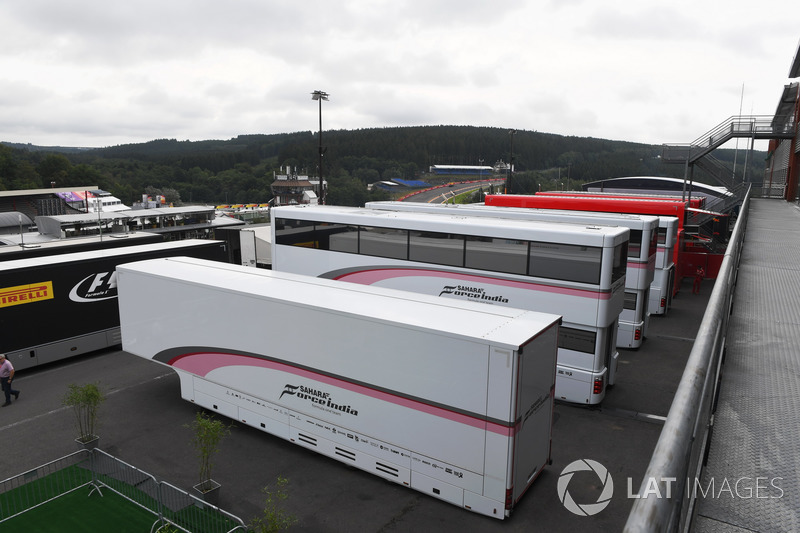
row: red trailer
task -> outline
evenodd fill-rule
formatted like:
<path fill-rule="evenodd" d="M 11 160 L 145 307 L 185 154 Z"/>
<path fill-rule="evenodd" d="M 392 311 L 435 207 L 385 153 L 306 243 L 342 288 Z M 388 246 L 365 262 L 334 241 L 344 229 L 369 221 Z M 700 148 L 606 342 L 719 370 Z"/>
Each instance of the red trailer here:
<path fill-rule="evenodd" d="M 644 199 L 682 201 L 681 195 L 655 194 L 627 193 L 611 191 L 607 192 L 591 191 L 541 191 L 536 193 L 537 195 L 556 196 L 594 197 Z M 695 196 L 688 198 L 689 208 L 703 209 L 705 206 L 706 198 L 703 196 Z"/>
<path fill-rule="evenodd" d="M 684 226 L 686 213 L 689 209 L 689 201 L 655 199 L 657 198 L 638 198 L 595 196 L 585 196 L 580 193 L 571 195 L 551 194 L 540 194 L 534 195 L 486 195 L 484 204 L 489 205 L 508 207 L 525 207 L 529 208 L 621 213 L 663 216 L 673 216 L 678 218 L 678 238 L 673 254 L 673 261 L 676 267 L 676 280 L 673 291 L 675 295 L 679 290 L 682 277 L 694 274 L 694 266 L 687 265 L 683 254 L 684 244 Z M 691 268 L 691 274 L 687 274 L 687 268 Z"/>

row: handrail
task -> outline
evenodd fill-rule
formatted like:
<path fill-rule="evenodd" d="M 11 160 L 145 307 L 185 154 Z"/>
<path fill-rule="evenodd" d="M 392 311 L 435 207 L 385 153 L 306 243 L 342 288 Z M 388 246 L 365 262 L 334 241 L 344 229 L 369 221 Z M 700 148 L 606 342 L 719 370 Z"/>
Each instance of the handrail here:
<path fill-rule="evenodd" d="M 715 148 L 736 137 L 750 137 L 763 139 L 782 138 L 792 138 L 794 134 L 794 116 L 756 115 L 736 115 L 730 117 L 690 143 L 686 144 L 664 144 L 662 151 L 665 160 L 674 162 L 681 161 L 690 163 L 699 159 L 704 156 Z M 686 155 L 673 155 L 668 152 L 679 152 Z"/>
<path fill-rule="evenodd" d="M 785 133 L 787 125 L 793 123 L 793 117 L 786 117 L 786 120 L 782 120 L 776 121 L 777 116 L 771 115 L 736 115 L 730 117 L 711 130 L 697 138 L 691 144 L 698 147 L 708 145 L 710 140 L 720 139 L 722 134 L 728 138 L 735 136 L 741 136 L 748 137 L 755 134 L 770 134 Z M 780 124 L 780 127 L 776 128 L 776 122 Z"/>
<path fill-rule="evenodd" d="M 638 533 L 643 531 L 672 532 L 685 530 L 692 518 L 695 501 L 691 493 L 686 493 L 687 485 L 694 486 L 694 481 L 700 478 L 704 454 L 709 444 L 720 364 L 723 351 L 746 225 L 751 189 L 748 188 L 704 316 L 668 415 L 639 490 L 640 497 L 635 500 L 624 529 L 625 533 Z"/>

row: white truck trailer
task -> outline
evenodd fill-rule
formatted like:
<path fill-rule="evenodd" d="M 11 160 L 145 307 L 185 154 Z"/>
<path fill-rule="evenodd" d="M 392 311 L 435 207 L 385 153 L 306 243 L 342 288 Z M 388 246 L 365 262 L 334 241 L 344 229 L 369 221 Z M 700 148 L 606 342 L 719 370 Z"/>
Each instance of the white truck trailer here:
<path fill-rule="evenodd" d="M 552 416 L 559 316 L 498 306 L 489 306 L 412 293 L 188 258 L 173 258 L 125 264 L 117 268 L 123 350 L 173 367 L 180 378 L 181 396 L 186 400 L 339 461 L 470 510 L 503 520 L 550 460 Z M 172 305 L 154 307 L 146 295 L 156 293 Z M 227 314 L 210 313 L 209 309 L 227 309 Z"/>

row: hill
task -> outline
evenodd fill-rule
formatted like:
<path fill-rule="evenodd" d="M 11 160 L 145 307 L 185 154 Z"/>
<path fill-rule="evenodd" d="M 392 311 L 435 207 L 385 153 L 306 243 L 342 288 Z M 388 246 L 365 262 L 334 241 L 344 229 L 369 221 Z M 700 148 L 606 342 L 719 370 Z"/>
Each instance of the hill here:
<path fill-rule="evenodd" d="M 323 172 L 330 185 L 329 202 L 358 205 L 369 199 L 365 184 L 394 178 L 425 179 L 428 168 L 433 164 L 493 165 L 499 161 L 514 160 L 514 192 L 531 192 L 539 188 L 552 189 L 608 177 L 632 175 L 655 175 L 683 177 L 684 167 L 661 164 L 661 146 L 602 139 L 559 135 L 519 130 L 512 135 L 507 129 L 463 126 L 419 126 L 413 127 L 323 131 L 324 157 Z M 0 146 L 0 188 L 11 189 L 48 187 L 53 181 L 60 187 L 94 182 L 129 203 L 139 199 L 146 190 L 166 190 L 186 202 L 198 203 L 267 202 L 271 197 L 269 186 L 275 174 L 292 169 L 301 174 L 317 175 L 319 139 L 313 131 L 291 133 L 243 135 L 227 140 L 183 141 L 166 139 L 94 149 L 10 145 Z M 760 152 L 749 158 L 748 176 L 760 182 L 766 153 Z M 731 167 L 735 156 L 732 150 L 718 150 L 714 156 Z M 694 179 L 714 183 L 709 177 L 697 171 Z"/>

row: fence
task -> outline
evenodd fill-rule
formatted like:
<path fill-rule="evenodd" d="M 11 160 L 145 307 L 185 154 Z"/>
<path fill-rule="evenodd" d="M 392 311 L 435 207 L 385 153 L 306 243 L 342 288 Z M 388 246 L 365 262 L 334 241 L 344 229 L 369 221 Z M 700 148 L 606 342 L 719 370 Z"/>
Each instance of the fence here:
<path fill-rule="evenodd" d="M 699 479 L 709 441 L 721 363 L 746 224 L 750 195 L 747 191 L 738 218 L 687 364 L 665 423 L 643 480 L 643 489 L 653 489 L 645 483 L 655 483 L 659 494 L 672 494 L 666 498 L 653 497 L 636 499 L 624 529 L 626 533 L 645 531 L 672 532 L 685 531 L 691 523 L 695 501 L 684 490 L 685 484 L 668 485 L 674 480 Z"/>
<path fill-rule="evenodd" d="M 96 491 L 100 497 L 105 489 L 112 491 L 131 503 L 148 511 L 156 517 L 153 527 L 169 523 L 181 530 L 192 533 L 228 533 L 247 530 L 241 519 L 187 492 L 163 481 L 159 482 L 153 476 L 98 449 L 79 451 L 0 482 L 0 523 L 29 511 L 83 487 L 92 486 L 91 495 Z"/>

